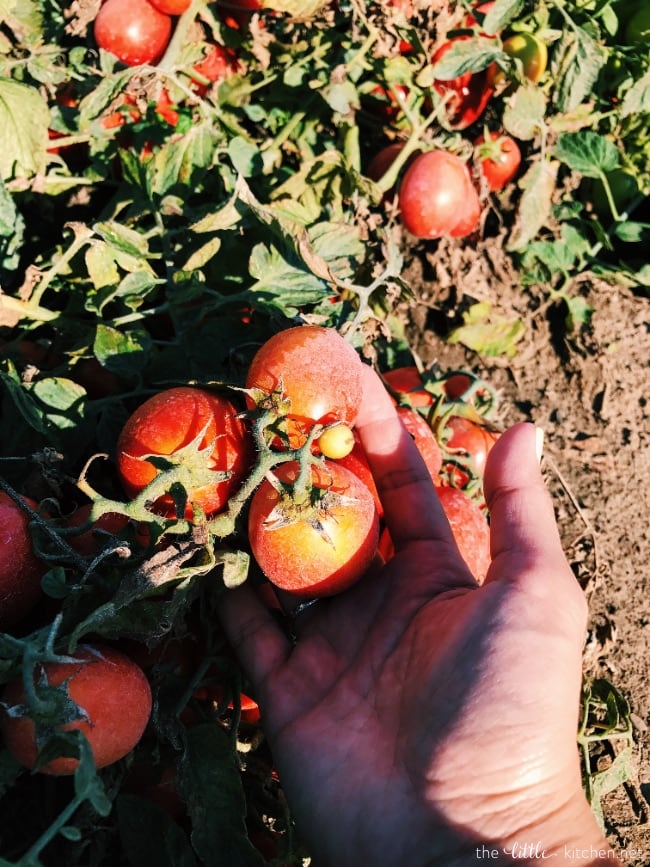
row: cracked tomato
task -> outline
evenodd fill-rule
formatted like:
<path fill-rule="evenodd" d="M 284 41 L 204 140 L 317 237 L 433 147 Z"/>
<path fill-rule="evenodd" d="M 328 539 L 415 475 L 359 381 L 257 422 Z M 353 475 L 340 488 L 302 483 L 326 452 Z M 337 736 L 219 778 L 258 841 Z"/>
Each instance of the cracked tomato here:
<path fill-rule="evenodd" d="M 312 468 L 312 490 L 301 497 L 294 486 L 300 471 L 299 464 L 292 462 L 283 464 L 275 470 L 275 485 L 266 479 L 253 495 L 249 513 L 248 534 L 253 554 L 261 569 L 272 584 L 290 593 L 314 597 L 329 596 L 340 592 L 353 584 L 366 572 L 376 554 L 379 535 L 379 519 L 372 494 L 355 474 L 334 462 L 326 461 L 323 466 Z"/>

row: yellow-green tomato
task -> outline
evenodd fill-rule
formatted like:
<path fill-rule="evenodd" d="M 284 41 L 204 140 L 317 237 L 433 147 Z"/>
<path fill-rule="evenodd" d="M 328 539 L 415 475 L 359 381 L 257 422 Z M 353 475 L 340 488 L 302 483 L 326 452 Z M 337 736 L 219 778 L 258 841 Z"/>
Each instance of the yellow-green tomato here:
<path fill-rule="evenodd" d="M 341 459 L 349 455 L 354 447 L 355 441 L 353 432 L 348 426 L 342 423 L 337 423 L 325 429 L 318 440 L 318 446 L 322 454 L 326 457 L 332 459 Z"/>
<path fill-rule="evenodd" d="M 548 59 L 548 52 L 546 44 L 534 35 L 525 31 L 508 37 L 503 44 L 503 50 L 512 57 L 522 62 L 524 75 L 534 83 L 538 83 L 546 70 Z"/>

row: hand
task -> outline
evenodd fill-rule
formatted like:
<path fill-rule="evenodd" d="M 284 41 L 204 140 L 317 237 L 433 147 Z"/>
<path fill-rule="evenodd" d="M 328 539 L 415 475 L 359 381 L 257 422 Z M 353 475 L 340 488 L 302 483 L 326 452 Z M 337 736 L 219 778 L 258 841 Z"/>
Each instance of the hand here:
<path fill-rule="evenodd" d="M 301 616 L 299 637 L 294 647 L 250 588 L 225 593 L 222 613 L 227 632 L 249 676 L 262 709 L 266 732 L 290 807 L 319 867 L 407 867 L 476 864 L 491 849 L 490 864 L 536 863 L 542 852 L 560 863 L 597 863 L 594 852 L 607 849 L 582 792 L 576 739 L 586 603 L 563 554 L 550 501 L 536 460 L 534 427 L 522 423 L 503 434 L 491 452 L 485 476 L 485 493 L 491 516 L 492 565 L 484 585 L 479 588 L 459 554 L 426 468 L 376 374 L 364 367 L 365 391 L 357 426 L 373 470 L 396 552 L 394 559 L 339 596 L 320 601 Z"/>

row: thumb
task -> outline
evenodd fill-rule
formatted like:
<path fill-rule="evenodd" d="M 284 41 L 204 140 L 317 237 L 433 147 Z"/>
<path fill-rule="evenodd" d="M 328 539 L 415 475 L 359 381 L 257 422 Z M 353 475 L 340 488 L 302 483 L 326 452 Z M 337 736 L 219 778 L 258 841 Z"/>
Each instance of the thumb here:
<path fill-rule="evenodd" d="M 550 496 L 546 488 L 540 469 L 536 445 L 539 440 L 537 430 L 532 424 L 521 423 L 507 430 L 499 439 L 490 452 L 484 478 L 484 491 L 490 515 L 490 525 L 492 565 L 486 581 L 506 579 L 524 582 L 533 581 L 543 575 L 544 582 L 569 582 L 578 589 L 574 576 L 565 558 Z"/>

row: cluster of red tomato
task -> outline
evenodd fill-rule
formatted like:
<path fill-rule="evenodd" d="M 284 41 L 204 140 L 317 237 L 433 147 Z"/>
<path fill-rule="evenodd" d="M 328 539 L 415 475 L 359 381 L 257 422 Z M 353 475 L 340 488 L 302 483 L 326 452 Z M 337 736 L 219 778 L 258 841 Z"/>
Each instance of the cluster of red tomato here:
<path fill-rule="evenodd" d="M 472 140 L 475 172 L 471 172 L 465 159 L 452 151 L 440 148 L 413 155 L 407 162 L 398 188 L 398 204 L 403 223 L 414 236 L 426 239 L 444 237 L 466 237 L 478 228 L 482 211 L 481 186 L 494 193 L 504 189 L 517 175 L 522 157 L 517 140 L 501 131 L 491 131 Z M 450 130 L 461 131 L 471 127 L 481 118 L 494 95 L 509 88 L 507 74 L 493 62 L 483 69 L 464 73 L 452 79 L 434 78 L 433 87 L 444 103 L 444 125 Z M 503 39 L 499 46 L 512 61 L 512 73 L 537 84 L 542 78 L 547 64 L 547 46 L 533 33 L 515 33 Z M 492 40 L 501 39 L 501 34 L 486 34 L 483 30 L 484 19 L 496 4 L 491 1 L 474 3 L 473 14 L 466 14 L 455 30 L 449 33 L 434 52 L 431 61 L 433 70 L 454 47 L 477 35 Z M 368 168 L 368 176 L 378 181 L 390 168 L 405 145 L 402 141 L 387 146 L 374 157 Z M 394 84 L 388 92 L 389 108 L 386 118 L 398 116 L 400 106 L 395 91 L 406 97 L 405 88 Z M 393 2 L 409 16 L 414 13 L 409 4 Z M 402 53 L 409 53 L 413 48 L 407 43 L 401 46 Z"/>
<path fill-rule="evenodd" d="M 174 522 L 180 506 L 182 519 L 191 521 L 223 514 L 247 491 L 249 547 L 258 565 L 273 587 L 304 597 L 338 594 L 363 576 L 378 553 L 387 561 L 393 553 L 372 473 L 354 425 L 362 397 L 362 363 L 356 351 L 335 330 L 316 326 L 297 326 L 278 333 L 261 346 L 249 366 L 246 383 L 246 409 L 224 394 L 202 388 L 174 387 L 153 395 L 136 409 L 121 430 L 115 449 L 116 468 L 128 498 L 145 496 L 153 518 Z M 128 655 L 105 645 L 83 646 L 72 659 L 51 659 L 36 667 L 51 687 L 67 683 L 56 709 L 64 730 L 81 729 L 88 739 L 98 768 L 111 763 L 128 753 L 142 737 L 151 711 L 151 691 L 146 675 Z M 494 436 L 462 415 L 447 416 L 439 442 L 424 415 L 436 402 L 415 368 L 401 368 L 384 374 L 385 381 L 434 481 L 462 553 L 477 580 L 482 581 L 489 563 L 488 526 L 480 506 L 462 491 L 449 484 L 448 454 L 471 454 L 480 473 Z M 0 496 L 0 532 L 7 555 L 0 576 L 0 627 L 7 629 L 20 622 L 41 599 L 40 581 L 47 566 L 33 552 L 29 531 L 29 514 L 6 493 Z M 68 523 L 84 531 L 68 540 L 80 555 L 94 558 L 107 534 L 120 533 L 129 521 L 125 514 L 107 513 L 89 527 L 89 506 L 81 506 Z M 5 712 L 0 717 L 4 741 L 20 762 L 33 768 L 41 745 L 31 709 L 29 714 Z M 441 381 L 448 403 L 459 400 L 472 382 L 470 375 L 456 374 Z M 16 708 L 26 703 L 24 676 L 6 686 L 3 706 Z M 50 774 L 71 774 L 77 766 L 76 758 L 54 757 L 39 769 Z M 255 703 L 245 696 L 247 720 L 260 718 Z M 170 478 L 185 487 L 182 496 L 166 488 Z M 145 549 L 152 538 L 140 530 L 139 540 Z M 21 504 L 36 511 L 37 503 L 24 498 Z M 79 720 L 77 706 L 84 708 L 84 717 Z M 117 715 L 124 723 L 115 727 Z"/>

